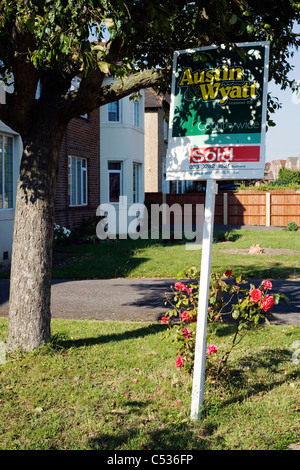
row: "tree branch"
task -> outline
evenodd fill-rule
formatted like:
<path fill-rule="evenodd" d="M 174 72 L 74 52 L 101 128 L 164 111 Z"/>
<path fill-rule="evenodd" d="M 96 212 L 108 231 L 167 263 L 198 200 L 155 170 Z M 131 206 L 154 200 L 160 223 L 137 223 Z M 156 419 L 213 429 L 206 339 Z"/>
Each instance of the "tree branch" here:
<path fill-rule="evenodd" d="M 78 91 L 72 91 L 67 93 L 64 103 L 69 102 L 65 110 L 69 118 L 90 112 L 97 108 L 109 103 L 123 98 L 142 89 L 160 85 L 164 83 L 169 72 L 164 69 L 151 69 L 135 73 L 121 80 L 121 79 L 102 87 L 102 85 L 105 74 L 98 69 L 93 71 L 90 75 L 82 79 L 80 87 Z"/>
<path fill-rule="evenodd" d="M 127 96 L 142 89 L 161 85 L 166 79 L 167 71 L 162 69 L 151 69 L 132 74 L 123 80 L 119 80 L 110 84 L 105 86 L 101 89 L 97 99 L 97 107 L 99 107 Z"/>

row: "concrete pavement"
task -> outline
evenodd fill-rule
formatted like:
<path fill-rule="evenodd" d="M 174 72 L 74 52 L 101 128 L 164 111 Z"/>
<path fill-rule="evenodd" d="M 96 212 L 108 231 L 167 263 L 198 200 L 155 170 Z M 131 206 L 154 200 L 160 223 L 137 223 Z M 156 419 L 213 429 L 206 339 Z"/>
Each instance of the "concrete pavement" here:
<path fill-rule="evenodd" d="M 158 321 L 170 307 L 164 305 L 164 293 L 170 290 L 170 285 L 175 283 L 174 279 L 106 279 L 104 280 L 55 280 L 52 284 L 51 301 L 53 318 L 80 319 L 94 318 L 100 320 L 131 321 Z M 276 306 L 272 310 L 275 318 L 274 323 L 283 324 L 300 325 L 300 280 L 272 280 L 274 292 L 283 292 L 290 300 L 290 305 L 282 303 Z M 0 316 L 6 316 L 8 312 L 9 280 L 0 280 Z M 250 280 L 257 288 L 261 280 Z"/>

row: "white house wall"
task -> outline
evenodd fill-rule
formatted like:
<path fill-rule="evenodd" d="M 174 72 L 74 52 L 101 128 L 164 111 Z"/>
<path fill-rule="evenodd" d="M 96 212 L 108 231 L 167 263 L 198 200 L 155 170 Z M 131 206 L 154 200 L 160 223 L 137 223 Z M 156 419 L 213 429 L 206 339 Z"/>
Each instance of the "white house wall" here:
<path fill-rule="evenodd" d="M 136 163 L 140 164 L 139 198 L 137 202 L 144 203 L 144 92 L 141 90 L 140 107 L 140 120 L 139 127 L 133 125 L 133 101 L 128 97 L 121 99 L 121 123 L 116 122 L 112 123 L 108 122 L 108 105 L 100 107 L 100 204 L 109 203 L 108 168 L 108 163 L 113 161 L 122 162 L 122 193 L 127 199 L 127 206 L 133 205 L 133 164 Z M 119 204 L 115 203 L 114 206 L 116 210 L 118 222 Z"/>
<path fill-rule="evenodd" d="M 0 120 L 0 134 L 9 136 L 13 138 L 13 194 L 14 204 L 12 209 L 0 209 L 0 265 L 3 264 L 9 263 L 11 259 L 14 223 L 15 209 L 15 199 L 16 195 L 18 178 L 19 174 L 19 169 L 22 153 L 22 141 L 19 135 L 13 131 Z"/>

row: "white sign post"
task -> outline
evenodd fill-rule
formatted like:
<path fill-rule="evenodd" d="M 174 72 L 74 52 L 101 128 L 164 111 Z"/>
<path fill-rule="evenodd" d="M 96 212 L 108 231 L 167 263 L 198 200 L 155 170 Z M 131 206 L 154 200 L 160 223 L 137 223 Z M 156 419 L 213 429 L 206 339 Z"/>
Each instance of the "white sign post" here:
<path fill-rule="evenodd" d="M 166 180 L 206 180 L 205 218 L 204 223 L 195 351 L 193 384 L 191 410 L 191 420 L 199 419 L 203 402 L 206 356 L 206 328 L 210 281 L 211 259 L 215 203 L 215 197 L 217 193 L 217 180 L 259 179 L 264 177 L 266 116 L 269 50 L 269 42 L 258 42 L 254 43 L 241 43 L 226 47 L 209 46 L 190 50 L 175 51 L 174 56 L 167 159 L 166 160 Z"/>
<path fill-rule="evenodd" d="M 199 293 L 197 321 L 196 340 L 195 346 L 194 367 L 191 410 L 191 419 L 196 421 L 200 417 L 203 400 L 205 376 L 206 356 L 206 335 L 207 315 L 210 281 L 211 259 L 214 220 L 215 202 L 215 195 L 217 194 L 218 188 L 216 181 L 210 178 L 207 182 L 205 205 L 205 215 L 203 232 L 201 270 Z"/>

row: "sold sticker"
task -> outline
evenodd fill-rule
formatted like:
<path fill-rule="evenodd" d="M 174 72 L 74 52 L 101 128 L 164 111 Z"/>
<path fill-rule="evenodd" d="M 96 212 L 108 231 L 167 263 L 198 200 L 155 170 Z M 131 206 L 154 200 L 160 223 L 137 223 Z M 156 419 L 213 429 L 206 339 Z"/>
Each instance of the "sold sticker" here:
<path fill-rule="evenodd" d="M 190 150 L 190 164 L 201 163 L 230 162 L 259 162 L 260 158 L 260 146 L 221 146 L 219 147 L 192 147 Z"/>

